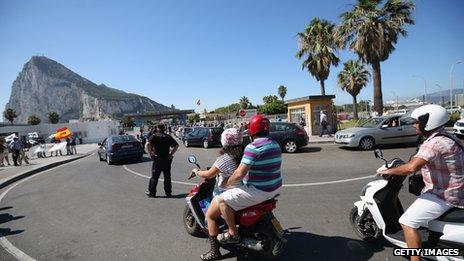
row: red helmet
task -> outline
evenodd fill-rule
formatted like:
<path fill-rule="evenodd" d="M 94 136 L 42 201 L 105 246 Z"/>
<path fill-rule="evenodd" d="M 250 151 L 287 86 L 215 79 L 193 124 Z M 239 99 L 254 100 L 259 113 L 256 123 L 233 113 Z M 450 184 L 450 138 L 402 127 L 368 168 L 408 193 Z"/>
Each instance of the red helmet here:
<path fill-rule="evenodd" d="M 250 137 L 254 136 L 255 134 L 259 132 L 263 132 L 266 136 L 269 135 L 270 125 L 270 121 L 263 115 L 259 115 L 259 114 L 254 116 L 250 119 L 248 132 Z"/>

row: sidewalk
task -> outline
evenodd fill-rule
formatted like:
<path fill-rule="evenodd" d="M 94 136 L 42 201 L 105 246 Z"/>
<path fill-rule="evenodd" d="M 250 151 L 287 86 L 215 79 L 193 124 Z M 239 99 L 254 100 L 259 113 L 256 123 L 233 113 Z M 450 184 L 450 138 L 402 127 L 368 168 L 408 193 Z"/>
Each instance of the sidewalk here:
<path fill-rule="evenodd" d="M 331 137 L 327 136 L 329 135 L 324 135 L 321 137 L 320 137 L 317 135 L 315 135 L 309 136 L 308 144 L 326 143 L 334 143 L 334 135 L 333 133 Z"/>
<path fill-rule="evenodd" d="M 37 173 L 57 166 L 63 164 L 79 159 L 88 155 L 99 147 L 95 144 L 82 144 L 76 146 L 78 154 L 65 156 L 65 150 L 63 156 L 49 157 L 50 153 L 47 152 L 47 158 L 38 158 L 34 155 L 28 154 L 29 158 L 29 164 L 24 163 L 20 166 L 12 166 L 0 167 L 0 189 L 5 187 L 19 180 Z M 9 158 L 10 163 L 13 164 L 12 159 L 10 153 Z"/>

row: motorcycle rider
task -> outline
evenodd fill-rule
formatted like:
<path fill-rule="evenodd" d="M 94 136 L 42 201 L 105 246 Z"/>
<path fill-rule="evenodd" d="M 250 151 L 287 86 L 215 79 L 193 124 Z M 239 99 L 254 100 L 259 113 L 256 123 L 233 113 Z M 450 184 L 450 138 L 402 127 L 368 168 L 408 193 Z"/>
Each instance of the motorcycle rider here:
<path fill-rule="evenodd" d="M 243 141 L 242 133 L 238 130 L 234 128 L 230 128 L 223 131 L 221 135 L 221 143 L 223 147 L 220 151 L 220 155 L 209 170 L 203 171 L 196 168 L 191 171 L 198 176 L 209 179 L 218 176 L 216 187 L 213 193 L 215 196 L 226 190 L 220 187 L 225 178 L 229 177 L 236 170 L 238 165 L 239 165 L 243 155 L 242 141 Z M 221 258 L 221 254 L 219 250 L 219 243 L 217 239 L 217 236 L 219 232 L 219 228 L 217 221 L 221 214 L 219 208 L 218 201 L 215 197 L 211 202 L 205 215 L 207 221 L 210 246 L 210 250 L 199 257 L 203 260 L 216 260 Z"/>
<path fill-rule="evenodd" d="M 457 139 L 446 133 L 443 126 L 449 121 L 449 116 L 445 108 L 433 104 L 419 107 L 412 112 L 411 117 L 414 121 L 413 125 L 419 135 L 424 136 L 426 140 L 420 147 L 416 155 L 407 163 L 398 167 L 389 169 L 382 167 L 377 170 L 379 175 L 406 175 L 421 170 L 423 179 L 425 186 L 422 193 L 404 213 L 399 220 L 403 230 L 408 248 L 421 248 L 421 239 L 417 229 L 422 225 L 426 224 L 430 221 L 436 219 L 452 207 L 464 208 L 464 152 Z M 411 256 L 411 260 L 420 260 L 420 256 Z"/>
<path fill-rule="evenodd" d="M 222 183 L 222 187 L 226 188 L 233 185 L 242 180 L 244 185 L 229 189 L 216 197 L 219 204 L 220 211 L 229 228 L 228 232 L 218 235 L 219 242 L 224 243 L 239 243 L 240 241 L 236 225 L 235 216 L 236 211 L 255 205 L 270 199 L 278 194 L 282 185 L 281 170 L 281 149 L 278 143 L 269 137 L 270 124 L 269 119 L 262 115 L 254 115 L 250 120 L 248 134 L 253 142 L 246 146 L 243 157 L 240 164 L 233 174 Z"/>

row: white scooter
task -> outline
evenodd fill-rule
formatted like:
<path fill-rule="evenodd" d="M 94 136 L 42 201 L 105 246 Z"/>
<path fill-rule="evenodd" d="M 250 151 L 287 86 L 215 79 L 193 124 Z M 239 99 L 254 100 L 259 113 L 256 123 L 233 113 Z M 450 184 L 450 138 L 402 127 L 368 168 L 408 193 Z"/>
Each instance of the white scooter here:
<path fill-rule="evenodd" d="M 354 206 L 350 213 L 350 220 L 355 232 L 362 240 L 369 241 L 374 241 L 378 239 L 382 236 L 388 241 L 401 248 L 407 248 L 402 230 L 398 220 L 404 211 L 398 196 L 406 176 L 392 175 L 388 177 L 379 177 L 365 185 L 362 190 L 360 196 L 361 200 L 354 203 Z M 427 257 L 439 260 L 464 260 L 464 209 L 453 208 L 435 220 L 429 222 L 428 227 L 422 227 L 418 229 L 421 236 L 423 248 L 451 248 L 460 250 L 459 256 L 437 257 Z M 385 161 L 385 167 L 390 168 L 404 164 L 404 161 L 398 158 L 388 161 L 384 159 L 381 151 L 377 149 L 375 152 L 375 156 Z"/>

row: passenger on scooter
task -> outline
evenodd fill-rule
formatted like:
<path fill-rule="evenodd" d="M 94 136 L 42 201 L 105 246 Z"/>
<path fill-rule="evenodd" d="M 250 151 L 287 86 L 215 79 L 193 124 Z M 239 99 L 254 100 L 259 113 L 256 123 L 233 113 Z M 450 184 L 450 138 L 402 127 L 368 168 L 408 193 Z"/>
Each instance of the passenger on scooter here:
<path fill-rule="evenodd" d="M 219 203 L 221 213 L 229 228 L 228 232 L 219 235 L 218 240 L 222 243 L 239 243 L 240 241 L 236 225 L 235 215 L 236 211 L 252 206 L 273 198 L 278 194 L 282 185 L 281 172 L 281 149 L 278 143 L 269 137 L 270 121 L 262 115 L 255 115 L 250 120 L 248 134 L 253 142 L 246 146 L 242 160 L 236 171 L 226 180 L 222 184 L 223 187 L 231 186 L 242 180 L 244 186 L 237 186 L 224 192 L 215 198 Z"/>
<path fill-rule="evenodd" d="M 464 208 L 464 152 L 456 139 L 446 132 L 443 126 L 448 122 L 449 118 L 448 114 L 445 108 L 437 105 L 426 105 L 418 108 L 412 112 L 411 116 L 414 121 L 413 125 L 417 133 L 425 137 L 426 139 L 419 149 L 416 155 L 407 163 L 398 167 L 387 169 L 383 166 L 376 171 L 380 175 L 407 175 L 415 172 L 421 170 L 423 179 L 425 186 L 422 193 L 400 218 L 399 222 L 402 226 L 408 248 L 421 248 L 421 239 L 417 229 L 422 225 L 426 225 L 428 222 L 437 218 L 453 207 Z M 419 256 L 411 256 L 411 260 L 420 260 Z"/>
<path fill-rule="evenodd" d="M 243 155 L 242 141 L 243 141 L 242 133 L 238 130 L 234 128 L 230 128 L 223 131 L 221 135 L 221 143 L 223 147 L 219 152 L 220 156 L 216 160 L 210 170 L 202 171 L 196 168 L 192 170 L 196 175 L 205 178 L 213 178 L 218 176 L 215 189 L 213 193 L 215 197 L 226 190 L 220 186 L 226 178 L 227 178 L 236 170 L 238 165 L 239 165 Z M 205 215 L 207 222 L 210 245 L 211 249 L 206 253 L 200 256 L 202 260 L 216 260 L 220 258 L 221 254 L 219 250 L 219 244 L 217 238 L 219 232 L 219 228 L 217 221 L 221 214 L 219 207 L 218 200 L 215 198 L 212 201 Z M 241 181 L 237 181 L 237 185 L 241 185 Z"/>

